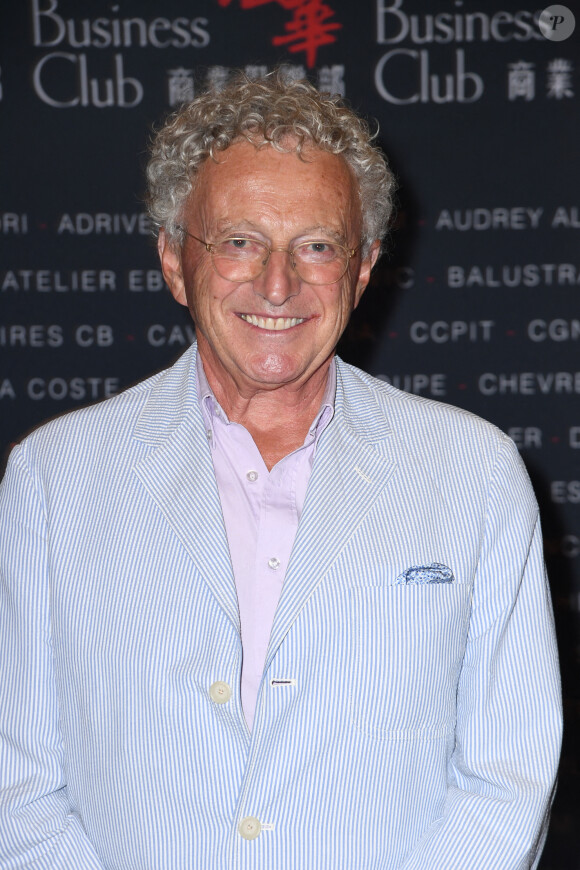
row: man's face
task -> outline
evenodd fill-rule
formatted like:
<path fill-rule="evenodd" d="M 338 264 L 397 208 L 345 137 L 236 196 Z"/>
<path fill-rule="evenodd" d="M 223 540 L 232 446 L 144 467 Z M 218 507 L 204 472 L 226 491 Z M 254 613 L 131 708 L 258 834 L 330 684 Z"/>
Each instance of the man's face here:
<path fill-rule="evenodd" d="M 187 236 L 181 253 L 172 250 L 161 232 L 159 247 L 164 274 L 176 300 L 189 307 L 196 326 L 198 345 L 206 370 L 223 383 L 233 380 L 242 396 L 287 385 L 302 386 L 328 361 L 368 281 L 378 250 L 378 242 L 365 260 L 358 251 L 350 261 L 346 274 L 339 282 L 327 285 L 310 285 L 301 280 L 292 267 L 288 253 L 274 251 L 260 277 L 239 284 L 218 276 L 203 244 Z M 304 149 L 302 161 L 294 152 L 280 153 L 267 144 L 259 149 L 248 142 L 240 142 L 219 154 L 219 164 L 209 158 L 202 166 L 180 223 L 191 233 L 213 244 L 233 235 L 257 239 L 271 247 L 288 249 L 308 240 L 337 242 L 350 249 L 360 245 L 361 225 L 360 207 L 353 175 L 341 157 L 313 148 Z M 264 322 L 268 318 L 298 319 L 298 323 L 279 330 Z"/>

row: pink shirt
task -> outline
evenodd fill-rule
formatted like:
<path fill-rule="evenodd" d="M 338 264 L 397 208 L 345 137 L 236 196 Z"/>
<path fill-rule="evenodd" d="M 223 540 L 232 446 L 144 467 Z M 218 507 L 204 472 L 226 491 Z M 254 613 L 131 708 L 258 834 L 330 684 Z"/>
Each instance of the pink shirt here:
<path fill-rule="evenodd" d="M 327 383 L 319 411 L 312 424 L 302 446 L 279 461 L 269 472 L 253 439 L 245 427 L 229 420 L 211 390 L 198 353 L 197 360 L 198 393 L 211 451 L 235 579 L 240 616 L 243 657 L 241 690 L 242 704 L 248 728 L 252 728 L 255 707 L 272 625 L 304 502 L 318 440 L 333 416 L 336 385 L 335 361 L 331 363 Z"/>

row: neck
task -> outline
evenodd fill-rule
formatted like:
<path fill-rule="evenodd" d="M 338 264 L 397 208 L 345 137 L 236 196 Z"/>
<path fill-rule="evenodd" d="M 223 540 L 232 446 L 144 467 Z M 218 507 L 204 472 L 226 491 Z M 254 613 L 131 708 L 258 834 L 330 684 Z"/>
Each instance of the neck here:
<path fill-rule="evenodd" d="M 241 424 L 249 431 L 269 470 L 281 459 L 301 446 L 319 410 L 327 383 L 332 356 L 327 359 L 304 384 L 285 384 L 270 388 L 240 389 L 232 378 L 221 376 L 198 346 L 206 377 L 215 397 L 231 421 Z"/>

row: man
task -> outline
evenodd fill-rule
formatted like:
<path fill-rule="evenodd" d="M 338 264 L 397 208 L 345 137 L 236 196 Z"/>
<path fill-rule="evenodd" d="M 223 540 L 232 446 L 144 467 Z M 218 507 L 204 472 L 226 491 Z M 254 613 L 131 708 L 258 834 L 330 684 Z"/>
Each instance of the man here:
<path fill-rule="evenodd" d="M 129 870 L 236 868 L 268 870 L 476 870 L 535 868 L 544 839 L 556 770 L 560 733 L 559 688 L 550 601 L 544 574 L 537 506 L 517 451 L 502 432 L 466 412 L 401 393 L 338 360 L 333 350 L 369 280 L 389 215 L 392 177 L 362 122 L 338 101 L 276 75 L 253 83 L 242 79 L 185 107 L 158 132 L 149 166 L 150 203 L 164 275 L 176 300 L 191 309 L 198 342 L 170 369 L 103 403 L 51 422 L 14 449 L 3 488 L 1 741 L 2 759 L 0 867 Z"/>

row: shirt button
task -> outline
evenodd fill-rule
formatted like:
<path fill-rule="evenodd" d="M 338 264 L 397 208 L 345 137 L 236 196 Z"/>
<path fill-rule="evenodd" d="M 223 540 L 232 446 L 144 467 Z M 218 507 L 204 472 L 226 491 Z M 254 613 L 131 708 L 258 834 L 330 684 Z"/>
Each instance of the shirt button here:
<path fill-rule="evenodd" d="M 209 693 L 211 700 L 218 704 L 223 704 L 228 702 L 231 697 L 231 689 L 228 684 L 222 681 L 216 681 L 210 686 Z"/>
<path fill-rule="evenodd" d="M 252 471 L 247 472 L 246 476 L 247 480 L 251 482 L 255 482 L 258 478 L 258 474 L 256 471 L 252 470 Z"/>
<path fill-rule="evenodd" d="M 258 837 L 261 832 L 261 823 L 257 818 L 249 816 L 240 821 L 238 828 L 240 835 L 247 840 L 252 840 Z"/>
<path fill-rule="evenodd" d="M 273 557 L 268 560 L 268 565 L 271 569 L 275 569 L 274 570 L 278 568 L 280 564 L 280 560 L 275 557 Z"/>

